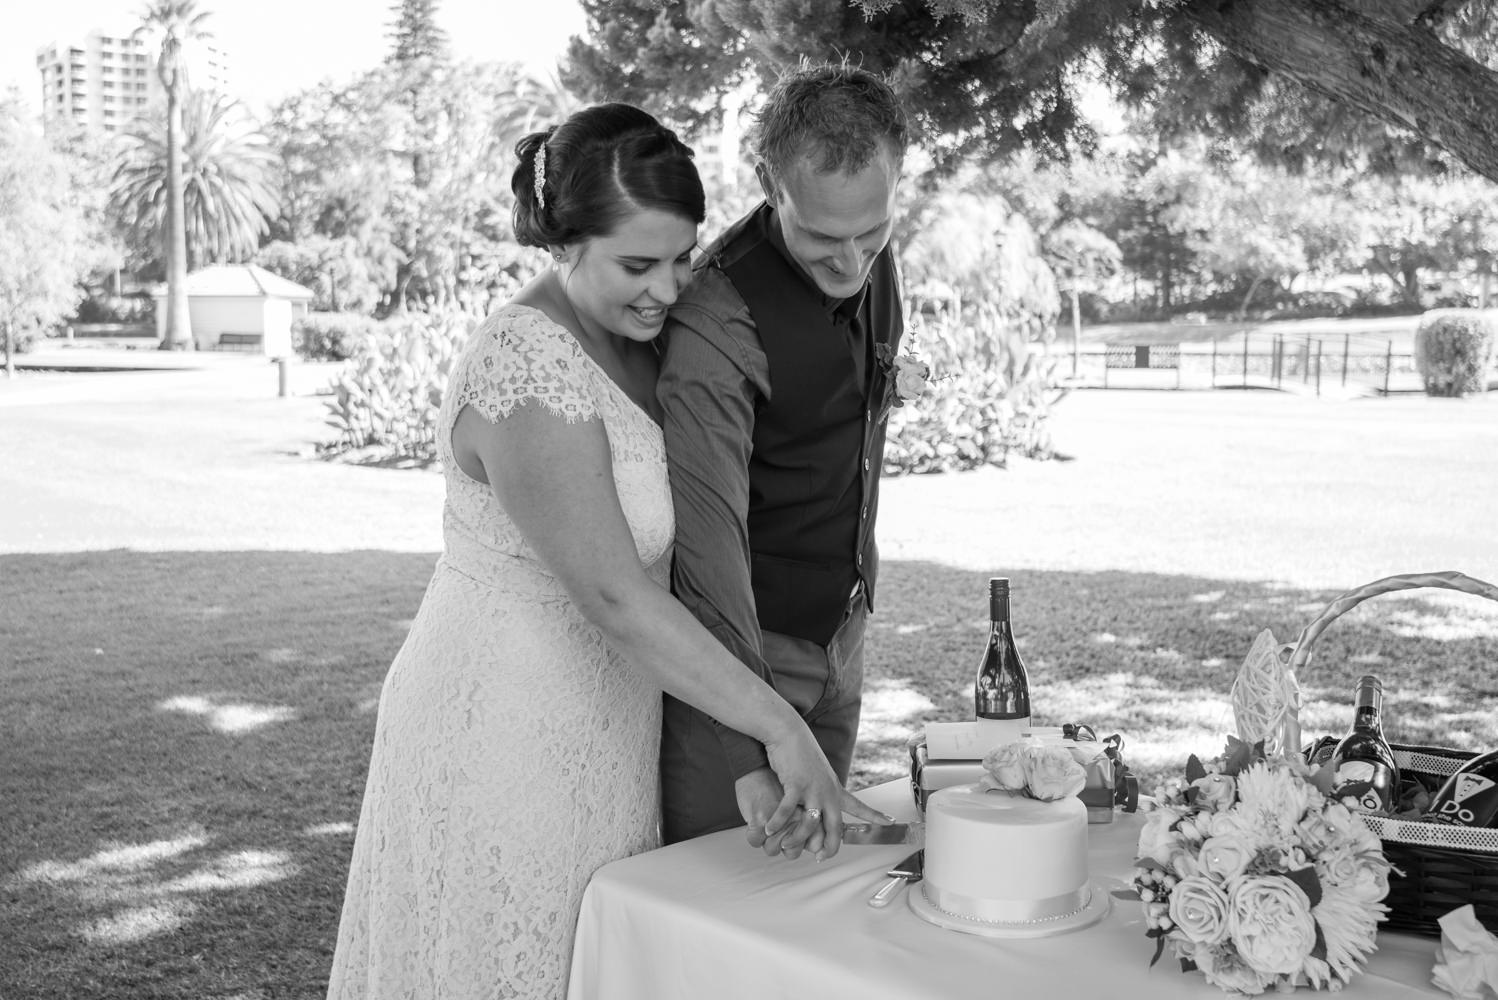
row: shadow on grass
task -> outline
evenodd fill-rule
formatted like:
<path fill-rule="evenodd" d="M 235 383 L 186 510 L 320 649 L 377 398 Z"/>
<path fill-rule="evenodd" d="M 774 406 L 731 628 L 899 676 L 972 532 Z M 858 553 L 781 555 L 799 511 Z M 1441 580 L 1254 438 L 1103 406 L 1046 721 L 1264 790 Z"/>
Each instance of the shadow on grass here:
<path fill-rule="evenodd" d="M 111 552 L 0 557 L 0 896 L 0 995 L 33 998 L 314 998 L 324 993 L 381 680 L 421 599 L 435 556 L 377 552 Z M 1176 770 L 1188 751 L 1214 752 L 1233 724 L 1227 698 L 1236 669 L 1261 628 L 1289 642 L 1337 593 L 1159 574 L 1013 572 L 1013 611 L 1041 722 L 1081 721 L 1127 736 L 1129 761 L 1147 778 Z M 1498 659 L 1498 604 L 1429 589 L 1376 598 L 1332 623 L 1305 676 L 1307 734 L 1345 729 L 1352 680 L 1366 670 L 1385 678 L 1388 731 L 1398 741 L 1498 747 L 1498 691 L 1489 666 Z M 986 575 L 923 562 L 885 562 L 868 647 L 868 682 L 854 785 L 862 786 L 903 772 L 906 740 L 924 721 L 969 718 L 971 679 L 986 628 Z"/>
<path fill-rule="evenodd" d="M 1021 572 L 1012 573 L 1014 628 L 1031 677 L 1033 717 L 1047 725 L 1077 720 L 1126 737 L 1126 758 L 1150 788 L 1161 775 L 1175 773 L 1190 752 L 1215 754 L 1235 727 L 1228 693 L 1255 636 L 1267 627 L 1281 643 L 1290 643 L 1340 592 L 1187 576 L 1117 572 Z M 1356 677 L 1371 671 L 1385 682 L 1385 732 L 1393 741 L 1483 749 L 1498 747 L 1498 683 L 1489 667 L 1498 655 L 1498 603 L 1449 591 L 1425 589 L 1374 597 L 1336 619 L 1315 643 L 1311 660 L 1300 678 L 1305 702 L 1300 718 L 1307 737 L 1345 731 L 1351 721 L 1350 700 Z M 905 773 L 907 740 L 926 721 L 972 718 L 971 685 L 987 630 L 986 576 L 928 563 L 904 562 L 884 566 L 869 640 L 865 704 L 854 783 L 859 786 Z"/>

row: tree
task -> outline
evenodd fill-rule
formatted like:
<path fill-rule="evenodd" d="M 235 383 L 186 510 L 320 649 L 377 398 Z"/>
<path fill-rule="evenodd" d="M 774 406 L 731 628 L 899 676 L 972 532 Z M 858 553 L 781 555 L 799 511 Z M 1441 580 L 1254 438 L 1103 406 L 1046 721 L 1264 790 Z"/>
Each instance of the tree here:
<path fill-rule="evenodd" d="M 95 255 L 94 233 L 88 223 L 87 188 L 75 183 L 74 161 L 50 148 L 45 139 L 24 121 L 18 94 L 0 94 L 0 336 L 3 340 L 7 375 L 14 372 L 13 357 L 19 337 L 38 331 L 68 316 L 82 298 L 81 284 L 91 269 L 102 262 Z"/>
<path fill-rule="evenodd" d="M 396 20 L 387 36 L 393 43 L 387 61 L 393 64 L 402 65 L 424 60 L 440 63 L 448 60 L 449 44 L 446 32 L 435 22 L 439 0 L 402 0 L 390 9 Z"/>
<path fill-rule="evenodd" d="M 249 119 L 242 104 L 209 92 L 193 91 L 187 94 L 181 115 L 182 215 L 187 266 L 193 269 L 205 262 L 244 261 L 253 257 L 279 209 L 278 160 L 268 140 Z M 167 223 L 170 152 L 167 131 L 159 117 L 149 115 L 138 118 L 123 135 L 123 153 L 112 181 L 112 201 L 120 215 L 136 233 L 160 233 Z"/>
<path fill-rule="evenodd" d="M 1498 212 L 1493 185 L 1475 178 L 1408 178 L 1362 178 L 1348 187 L 1348 201 L 1360 226 L 1361 265 L 1388 278 L 1403 303 L 1416 310 L 1427 305 L 1422 277 L 1432 272 L 1479 276 L 1485 285 L 1490 285 L 1494 256 L 1498 251 Z"/>
<path fill-rule="evenodd" d="M 748 73 L 767 78 L 802 57 L 852 59 L 892 77 L 935 151 L 949 158 L 973 152 L 1000 156 L 1023 146 L 1056 155 L 1091 147 L 1091 132 L 1078 110 L 1079 92 L 1092 66 L 1101 66 L 1128 102 L 1175 107 L 1211 101 L 1219 120 L 1247 129 L 1272 80 L 1288 84 L 1276 96 L 1302 95 L 1306 107 L 1324 111 L 1329 103 L 1444 150 L 1478 173 L 1498 181 L 1498 137 L 1489 126 L 1498 116 L 1498 73 L 1471 53 L 1490 54 L 1498 15 L 1479 0 L 1196 0 L 1043 0 L 1034 4 L 998 4 L 988 0 L 858 0 L 858 6 L 785 0 L 689 0 L 661 7 L 659 0 L 583 0 L 591 35 L 570 48 L 571 81 L 593 98 L 605 92 L 668 112 L 701 110 Z"/>
<path fill-rule="evenodd" d="M 491 299 L 508 294 L 528 269 L 525 254 L 513 241 L 509 221 L 514 144 L 522 134 L 559 121 L 577 102 L 557 84 L 513 65 L 453 63 L 439 68 L 424 81 L 419 122 L 406 101 L 408 77 L 402 67 L 382 66 L 346 86 L 322 85 L 279 104 L 269 128 L 285 167 L 282 217 L 272 229 L 277 239 L 309 246 L 328 287 L 328 297 L 357 309 L 370 283 L 379 286 L 383 313 L 400 313 L 410 304 L 438 305 L 456 301 L 471 309 L 486 309 Z M 295 267 L 311 266 L 302 254 Z M 329 240 L 311 248 L 310 239 Z M 290 266 L 293 257 L 276 252 Z"/>
<path fill-rule="evenodd" d="M 165 93 L 167 180 L 164 237 L 167 266 L 167 285 L 165 333 L 161 349 L 184 350 L 193 348 L 186 287 L 187 275 L 186 233 L 182 168 L 182 104 L 187 88 L 184 47 L 210 36 L 203 25 L 209 13 L 197 10 L 197 0 L 151 0 L 143 14 L 143 23 L 133 37 L 149 36 L 157 42 L 156 73 Z"/>

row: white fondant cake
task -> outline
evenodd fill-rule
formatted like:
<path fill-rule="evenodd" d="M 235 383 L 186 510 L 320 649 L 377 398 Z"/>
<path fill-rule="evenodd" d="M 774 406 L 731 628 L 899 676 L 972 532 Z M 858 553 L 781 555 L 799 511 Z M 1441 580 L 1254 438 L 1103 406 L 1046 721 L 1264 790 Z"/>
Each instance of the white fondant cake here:
<path fill-rule="evenodd" d="M 1050 803 L 1002 790 L 987 790 L 979 783 L 936 790 L 927 804 L 923 890 L 928 901 L 942 912 L 964 919 L 1009 924 L 1055 920 L 1076 913 L 1088 906 L 1087 814 L 1085 805 L 1074 795 Z"/>

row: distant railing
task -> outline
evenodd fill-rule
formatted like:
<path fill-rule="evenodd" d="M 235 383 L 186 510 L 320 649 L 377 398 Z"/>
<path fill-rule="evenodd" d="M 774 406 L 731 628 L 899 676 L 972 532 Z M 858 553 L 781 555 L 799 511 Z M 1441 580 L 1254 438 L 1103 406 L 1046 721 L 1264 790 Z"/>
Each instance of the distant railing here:
<path fill-rule="evenodd" d="M 1108 388 L 1271 388 L 1312 393 L 1358 391 L 1376 395 L 1423 390 L 1412 353 L 1395 351 L 1393 341 L 1349 334 L 1331 337 L 1250 334 L 1240 337 L 1202 342 L 1142 344 L 1096 344 L 1083 347 L 1078 356 L 1077 380 L 1085 384 L 1098 384 Z M 1135 357 L 1169 357 L 1170 365 L 1139 364 Z M 1068 370 L 1064 348 L 1052 347 L 1063 372 Z"/>

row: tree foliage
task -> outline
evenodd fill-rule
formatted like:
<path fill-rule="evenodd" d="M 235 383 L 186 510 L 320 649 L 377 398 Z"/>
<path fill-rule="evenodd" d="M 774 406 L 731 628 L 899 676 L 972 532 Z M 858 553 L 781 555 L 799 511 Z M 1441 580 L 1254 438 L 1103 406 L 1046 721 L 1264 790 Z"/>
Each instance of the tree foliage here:
<path fill-rule="evenodd" d="M 83 296 L 83 285 L 92 270 L 111 263 L 96 237 L 97 206 L 91 203 L 94 192 L 78 173 L 79 161 L 55 151 L 26 121 L 17 94 L 0 94 L 0 328 L 8 354 L 17 341 L 28 340 L 69 315 Z"/>
<path fill-rule="evenodd" d="M 439 63 L 447 61 L 450 49 L 448 37 L 435 18 L 440 0 L 402 0 L 390 9 L 395 20 L 388 34 L 392 47 L 388 59 L 394 64 L 409 64 L 423 59 Z"/>
<path fill-rule="evenodd" d="M 208 262 L 244 261 L 253 257 L 279 209 L 278 157 L 242 104 L 207 91 L 190 91 L 183 104 L 181 153 L 183 182 L 183 215 L 189 268 Z M 137 118 L 123 135 L 123 151 L 111 185 L 115 209 L 135 235 L 160 234 L 166 226 L 169 152 L 164 117 L 157 111 Z"/>
<path fill-rule="evenodd" d="M 576 102 L 556 81 L 512 65 L 457 62 L 425 67 L 416 115 L 409 101 L 410 67 L 384 65 L 345 85 L 324 84 L 278 104 L 268 129 L 285 165 L 283 212 L 273 231 L 277 239 L 303 246 L 295 268 L 314 268 L 324 277 L 311 285 L 339 308 L 366 308 L 373 288 L 379 312 L 403 312 L 410 304 L 458 305 L 479 311 L 515 290 L 527 254 L 512 241 L 509 219 L 513 147 L 521 134 L 561 119 Z M 294 262 L 280 250 L 265 257 L 273 268 Z"/>
<path fill-rule="evenodd" d="M 1324 155 L 1359 158 L 1363 162 L 1409 162 L 1411 154 L 1438 148 L 1487 177 L 1498 180 L 1498 139 L 1489 126 L 1498 115 L 1498 76 L 1493 67 L 1494 15 L 1491 0 L 1431 4 L 1425 0 L 1056 0 L 1017 4 L 978 0 L 873 0 L 809 5 L 799 0 L 583 0 L 591 34 L 570 48 L 571 79 L 590 96 L 633 100 L 679 118 L 710 113 L 711 100 L 748 75 L 767 79 L 798 60 L 846 57 L 890 76 L 925 132 L 926 144 L 945 158 L 972 153 L 1001 157 L 1023 147 L 1056 155 L 1090 147 L 1094 137 L 1080 110 L 1082 89 L 1098 70 L 1131 106 L 1158 108 L 1162 128 L 1195 122 L 1263 140 L 1260 147 L 1292 160 Z"/>

